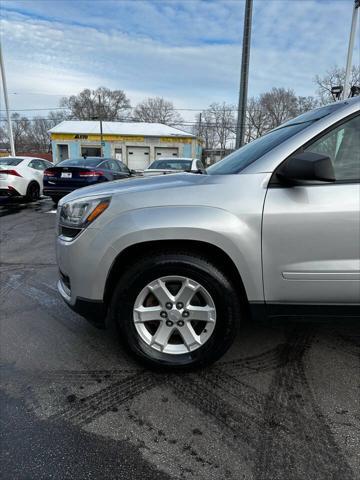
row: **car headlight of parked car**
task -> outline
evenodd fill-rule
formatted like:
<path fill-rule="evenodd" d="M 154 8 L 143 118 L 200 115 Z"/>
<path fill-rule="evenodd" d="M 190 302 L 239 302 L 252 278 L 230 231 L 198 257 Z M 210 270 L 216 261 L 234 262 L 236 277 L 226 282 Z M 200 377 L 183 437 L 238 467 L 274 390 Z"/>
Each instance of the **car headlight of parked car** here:
<path fill-rule="evenodd" d="M 109 197 L 103 198 L 92 198 L 81 200 L 76 200 L 63 203 L 59 208 L 58 216 L 59 222 L 59 234 L 70 239 L 74 238 L 85 228 L 93 222 L 108 208 L 111 198 Z"/>

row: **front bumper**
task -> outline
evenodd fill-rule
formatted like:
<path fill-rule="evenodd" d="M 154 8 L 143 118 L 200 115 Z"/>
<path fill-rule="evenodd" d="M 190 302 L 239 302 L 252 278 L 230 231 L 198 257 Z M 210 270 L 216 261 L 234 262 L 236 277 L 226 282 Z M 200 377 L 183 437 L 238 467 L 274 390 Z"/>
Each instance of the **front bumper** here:
<path fill-rule="evenodd" d="M 106 316 L 107 310 L 105 305 L 103 301 L 92 300 L 84 298 L 77 298 L 72 301 L 71 298 L 70 291 L 60 278 L 57 285 L 58 291 L 63 299 L 70 308 L 75 312 L 85 318 L 93 322 L 100 323 L 104 324 Z"/>
<path fill-rule="evenodd" d="M 115 251 L 110 247 L 108 236 L 103 231 L 96 228 L 87 227 L 75 238 L 71 241 L 67 241 L 65 237 L 58 235 L 56 241 L 56 251 L 57 261 L 60 272 L 60 281 L 58 285 L 59 292 L 65 301 L 73 308 L 77 308 L 78 300 L 84 299 L 92 303 L 94 308 L 96 304 L 102 303 L 104 299 L 107 277 L 116 256 Z"/>

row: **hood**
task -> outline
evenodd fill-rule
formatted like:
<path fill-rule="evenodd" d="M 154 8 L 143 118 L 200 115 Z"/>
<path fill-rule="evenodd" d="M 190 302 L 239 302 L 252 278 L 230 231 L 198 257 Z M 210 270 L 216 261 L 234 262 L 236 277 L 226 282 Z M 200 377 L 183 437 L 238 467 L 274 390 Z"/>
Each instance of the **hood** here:
<path fill-rule="evenodd" d="M 61 199 L 59 205 L 67 201 L 72 200 L 95 196 L 116 196 L 128 193 L 132 193 L 173 188 L 186 187 L 208 183 L 214 183 L 214 176 L 186 173 L 177 173 L 179 174 L 149 176 L 124 180 L 119 180 L 97 184 L 95 185 L 75 190 Z"/>

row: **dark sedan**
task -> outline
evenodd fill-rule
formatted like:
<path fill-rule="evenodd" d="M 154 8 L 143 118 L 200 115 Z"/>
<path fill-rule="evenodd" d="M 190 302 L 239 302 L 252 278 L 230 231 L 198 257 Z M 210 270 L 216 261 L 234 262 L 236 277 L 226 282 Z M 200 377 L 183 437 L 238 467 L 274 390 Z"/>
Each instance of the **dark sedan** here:
<path fill-rule="evenodd" d="M 109 158 L 91 157 L 86 158 L 70 159 L 59 162 L 53 167 L 46 169 L 44 173 L 43 183 L 44 185 L 43 194 L 51 197 L 56 204 L 59 199 L 74 190 L 83 187 L 102 182 L 128 178 L 137 173 L 131 170 L 121 161 Z"/>

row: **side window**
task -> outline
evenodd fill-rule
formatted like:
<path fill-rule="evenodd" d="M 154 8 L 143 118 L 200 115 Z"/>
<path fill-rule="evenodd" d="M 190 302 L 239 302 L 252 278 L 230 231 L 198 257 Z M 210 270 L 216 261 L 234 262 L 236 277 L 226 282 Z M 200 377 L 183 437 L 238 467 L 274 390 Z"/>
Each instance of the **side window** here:
<path fill-rule="evenodd" d="M 110 165 L 108 161 L 105 161 L 103 162 L 99 165 L 98 166 L 99 168 L 110 169 L 111 169 Z"/>
<path fill-rule="evenodd" d="M 116 172 L 120 172 L 121 170 L 119 165 L 118 162 L 117 162 L 113 160 L 109 160 L 108 163 L 110 167 L 110 169 Z"/>
<path fill-rule="evenodd" d="M 121 172 L 128 174 L 130 174 L 130 170 L 129 169 L 124 163 L 120 162 L 118 162 L 118 164 L 121 170 Z"/>
<path fill-rule="evenodd" d="M 42 161 L 43 165 L 43 168 L 44 170 L 48 168 L 50 168 L 54 165 L 52 163 L 44 160 Z"/>
<path fill-rule="evenodd" d="M 27 165 L 31 168 L 38 170 L 43 170 L 44 168 L 42 166 L 42 161 L 38 160 L 33 160 Z"/>
<path fill-rule="evenodd" d="M 39 169 L 44 170 L 47 168 L 49 168 L 51 166 L 49 162 L 43 160 L 39 160 Z"/>
<path fill-rule="evenodd" d="M 305 148 L 304 151 L 327 155 L 329 156 L 333 164 L 336 180 L 350 180 L 360 181 L 360 115 L 359 115 L 348 120 L 324 135 L 313 143 Z"/>
<path fill-rule="evenodd" d="M 196 164 L 196 168 L 200 170 L 203 170 L 204 168 L 204 167 L 201 161 L 199 160 L 197 160 Z"/>

